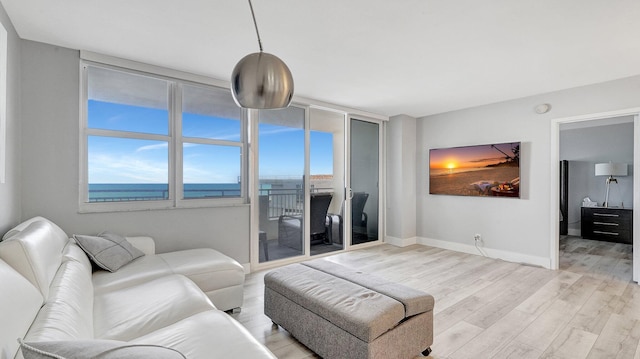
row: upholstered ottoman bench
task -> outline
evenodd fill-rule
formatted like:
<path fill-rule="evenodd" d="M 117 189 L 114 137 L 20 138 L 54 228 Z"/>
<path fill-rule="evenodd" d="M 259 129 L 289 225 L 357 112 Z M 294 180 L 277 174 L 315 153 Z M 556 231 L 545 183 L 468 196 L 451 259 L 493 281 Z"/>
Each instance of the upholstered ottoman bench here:
<path fill-rule="evenodd" d="M 330 261 L 321 259 L 293 264 L 270 271 L 264 276 L 265 285 L 264 312 L 276 324 L 281 326 L 302 343 L 325 359 L 338 358 L 356 359 L 361 358 L 412 358 L 422 353 L 428 356 L 433 339 L 433 314 L 434 298 L 429 294 L 339 265 Z"/>

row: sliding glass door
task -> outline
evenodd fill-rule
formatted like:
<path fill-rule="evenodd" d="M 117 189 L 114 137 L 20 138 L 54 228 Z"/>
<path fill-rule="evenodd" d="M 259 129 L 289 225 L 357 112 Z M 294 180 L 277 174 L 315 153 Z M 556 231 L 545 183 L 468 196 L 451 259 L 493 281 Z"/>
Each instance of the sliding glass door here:
<path fill-rule="evenodd" d="M 253 179 L 252 263 L 257 264 L 283 260 L 296 257 L 309 257 L 346 249 L 353 245 L 376 241 L 380 238 L 380 213 L 381 193 L 379 183 L 380 173 L 381 123 L 359 119 L 347 119 L 346 113 L 311 107 L 293 106 L 286 109 L 255 112 L 259 119 L 253 121 L 251 151 Z"/>
<path fill-rule="evenodd" d="M 310 251 L 311 256 L 344 249 L 344 218 L 343 214 L 345 191 L 345 117 L 343 113 L 311 108 L 310 113 L 310 133 L 309 146 L 310 152 L 309 203 Z"/>
<path fill-rule="evenodd" d="M 258 217 L 259 263 L 304 255 L 306 246 L 304 242 L 305 208 L 304 176 L 305 172 L 305 132 L 306 112 L 304 108 L 292 106 L 283 110 L 260 111 L 257 129 L 258 145 Z"/>

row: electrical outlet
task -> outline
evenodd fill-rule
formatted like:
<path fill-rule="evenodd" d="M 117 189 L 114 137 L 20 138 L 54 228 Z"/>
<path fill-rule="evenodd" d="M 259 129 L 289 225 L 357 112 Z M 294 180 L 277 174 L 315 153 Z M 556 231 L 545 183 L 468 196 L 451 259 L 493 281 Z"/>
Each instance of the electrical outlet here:
<path fill-rule="evenodd" d="M 481 240 L 481 236 L 480 234 L 476 234 L 474 235 L 474 239 L 476 242 L 480 242 Z"/>

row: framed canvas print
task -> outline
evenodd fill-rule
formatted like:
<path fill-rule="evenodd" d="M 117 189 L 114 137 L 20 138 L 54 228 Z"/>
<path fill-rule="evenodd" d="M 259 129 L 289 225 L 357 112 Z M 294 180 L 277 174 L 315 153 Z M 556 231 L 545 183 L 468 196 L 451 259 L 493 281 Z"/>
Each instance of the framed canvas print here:
<path fill-rule="evenodd" d="M 429 149 L 429 193 L 436 195 L 476 196 L 497 197 L 520 197 L 520 142 L 503 143 L 445 148 Z"/>

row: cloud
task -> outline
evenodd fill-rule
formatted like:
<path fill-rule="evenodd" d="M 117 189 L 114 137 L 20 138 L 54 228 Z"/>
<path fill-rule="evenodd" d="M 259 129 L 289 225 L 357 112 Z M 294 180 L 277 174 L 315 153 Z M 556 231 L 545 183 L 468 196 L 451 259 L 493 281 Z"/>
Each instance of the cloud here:
<path fill-rule="evenodd" d="M 90 156 L 89 165 L 89 183 L 167 183 L 168 179 L 168 163 L 164 161 L 145 160 L 138 158 L 127 156 L 113 156 L 106 154 L 94 154 Z"/>
<path fill-rule="evenodd" d="M 259 132 L 259 136 L 264 136 L 278 134 L 282 133 L 291 132 L 302 131 L 302 129 L 300 128 L 296 128 L 287 127 L 283 128 L 279 128 L 270 130 L 264 130 Z"/>
<path fill-rule="evenodd" d="M 136 152 L 147 151 L 151 150 L 164 149 L 168 148 L 168 144 L 169 143 L 166 142 L 162 143 L 143 146 L 136 149 Z"/>

